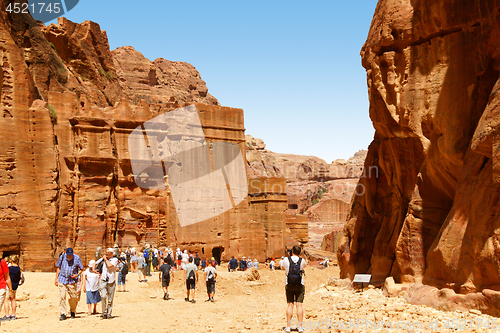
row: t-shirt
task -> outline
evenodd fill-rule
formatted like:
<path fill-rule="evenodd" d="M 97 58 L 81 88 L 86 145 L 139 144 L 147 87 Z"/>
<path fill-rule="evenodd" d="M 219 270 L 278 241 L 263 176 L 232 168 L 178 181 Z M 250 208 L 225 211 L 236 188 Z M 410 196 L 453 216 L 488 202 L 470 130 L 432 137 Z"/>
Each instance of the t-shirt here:
<path fill-rule="evenodd" d="M 201 258 L 197 257 L 195 257 L 194 260 L 195 265 L 198 266 L 199 266 L 201 262 Z"/>
<path fill-rule="evenodd" d="M 287 282 L 288 276 L 290 263 L 288 258 L 286 258 L 282 260 L 282 266 L 285 270 L 285 271 L 286 281 L 285 279 L 286 284 L 288 284 L 288 280 Z M 302 258 L 300 266 L 300 270 L 304 270 L 303 269 L 307 264 L 304 258 Z M 296 263 L 298 262 L 299 258 L 298 256 L 293 255 L 290 257 L 293 262 Z M 303 275 L 302 277 L 301 275 L 301 284 L 304 285 Z"/>
<path fill-rule="evenodd" d="M 122 270 L 126 263 L 127 262 L 120 261 L 117 266 L 117 270 L 120 274 Z"/>
<path fill-rule="evenodd" d="M 162 274 L 162 279 L 166 279 L 170 277 L 170 270 L 173 268 L 168 264 L 164 264 L 160 266 L 160 270 Z"/>
<path fill-rule="evenodd" d="M 182 263 L 183 261 L 186 265 L 188 263 L 189 259 L 189 254 L 187 253 L 182 253 Z"/>
<path fill-rule="evenodd" d="M 110 258 L 112 259 L 107 260 L 113 265 L 109 270 L 106 263 L 103 264 L 102 274 L 101 275 L 101 279 L 102 281 L 106 281 L 106 277 L 108 283 L 114 283 L 116 279 L 115 274 L 117 270 L 118 258 L 114 257 Z M 96 266 L 104 259 L 100 258 L 96 263 Z"/>
<path fill-rule="evenodd" d="M 99 290 L 99 274 L 95 273 L 94 273 L 88 268 L 85 272 L 86 283 L 85 286 L 86 291 L 92 291 L 94 292 Z"/>
<path fill-rule="evenodd" d="M 16 290 L 18 286 L 21 279 L 21 270 L 19 266 L 10 265 L 9 268 L 10 277 L 13 288 L 13 290 Z"/>
<path fill-rule="evenodd" d="M 4 259 L 1 259 L 0 266 L 0 289 L 5 289 L 6 287 L 6 282 L 4 274 L 7 273 L 9 273 L 9 269 Z"/>
<path fill-rule="evenodd" d="M 213 276 L 215 278 L 216 271 L 215 267 L 209 266 L 210 267 L 206 267 L 204 271 L 206 274 L 206 280 L 208 283 L 209 278 Z"/>
<path fill-rule="evenodd" d="M 139 269 L 143 268 L 145 263 L 145 259 L 144 256 L 138 256 L 137 259 L 138 267 Z"/>
<path fill-rule="evenodd" d="M 198 270 L 195 264 L 193 263 L 189 263 L 185 265 L 186 275 L 186 280 L 189 277 L 190 271 L 196 271 Z"/>

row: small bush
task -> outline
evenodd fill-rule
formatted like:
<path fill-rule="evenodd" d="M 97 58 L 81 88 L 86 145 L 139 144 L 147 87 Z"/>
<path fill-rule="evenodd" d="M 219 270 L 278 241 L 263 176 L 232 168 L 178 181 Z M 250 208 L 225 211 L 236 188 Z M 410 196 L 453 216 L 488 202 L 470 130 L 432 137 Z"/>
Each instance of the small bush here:
<path fill-rule="evenodd" d="M 51 47 L 59 58 L 60 58 L 60 57 L 53 43 L 51 42 L 49 42 L 49 43 Z"/>
<path fill-rule="evenodd" d="M 53 106 L 49 104 L 47 107 L 49 111 L 50 116 L 52 123 L 56 123 L 57 121 L 57 114 L 55 110 L 54 106 Z"/>

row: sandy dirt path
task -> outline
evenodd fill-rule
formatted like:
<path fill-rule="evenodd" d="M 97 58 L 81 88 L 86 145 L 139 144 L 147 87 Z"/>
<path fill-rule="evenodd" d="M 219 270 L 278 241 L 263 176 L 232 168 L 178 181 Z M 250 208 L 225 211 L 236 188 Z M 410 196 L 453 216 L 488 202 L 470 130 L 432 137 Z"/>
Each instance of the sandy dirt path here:
<path fill-rule="evenodd" d="M 157 272 L 145 283 L 139 283 L 137 273 L 130 273 L 127 277 L 127 292 L 115 292 L 113 318 L 109 320 L 102 320 L 99 315 L 87 315 L 86 299 L 83 294 L 77 309 L 77 318 L 59 322 L 58 288 L 53 285 L 55 273 L 25 273 L 26 283 L 18 289 L 18 298 L 29 292 L 29 300 L 18 302 L 18 320 L 2 322 L 0 331 L 9 332 L 225 332 L 251 331 L 268 332 L 280 331 L 285 325 L 285 315 L 286 303 L 284 293 L 284 272 L 260 269 L 261 279 L 257 281 L 246 281 L 242 272 L 228 273 L 227 268 L 219 267 L 216 289 L 215 302 L 204 302 L 207 298 L 205 284 L 197 283 L 195 304 L 185 302 L 186 293 L 183 281 L 183 272 L 175 272 L 174 279 L 170 286 L 169 294 L 172 299 L 167 301 L 161 299 L 163 295 Z M 332 267 L 325 270 L 306 268 L 306 308 L 313 300 L 307 298 L 307 293 L 318 288 L 319 285 L 326 282 L 330 276 L 338 276 L 338 268 Z M 44 294 L 43 298 L 37 299 L 40 294 Z M 101 313 L 100 303 L 97 308 Z"/>
<path fill-rule="evenodd" d="M 285 316 L 286 303 L 284 293 L 284 272 L 260 269 L 261 279 L 257 281 L 246 281 L 242 272 L 228 273 L 227 269 L 219 268 L 216 290 L 215 303 L 205 302 L 207 298 L 205 285 L 198 283 L 195 304 L 185 302 L 185 288 L 183 282 L 183 274 L 176 274 L 170 290 L 171 300 L 163 301 L 157 272 L 147 283 L 139 283 L 136 272 L 128 275 L 127 292 L 116 292 L 112 320 L 103 320 L 97 315 L 88 316 L 84 296 L 78 306 L 76 319 L 59 320 L 58 288 L 53 285 L 55 273 L 26 273 L 26 283 L 18 290 L 18 296 L 29 293 L 29 300 L 18 302 L 18 320 L 1 323 L 0 332 L 180 332 L 281 332 L 286 323 Z M 340 275 L 337 267 L 331 267 L 325 270 L 306 266 L 305 332 L 436 332 L 500 332 L 500 320 L 489 316 L 472 312 L 444 312 L 429 307 L 409 304 L 402 298 L 386 298 L 380 289 L 365 289 L 363 293 L 338 285 L 323 285 L 332 277 L 336 278 Z M 386 327 L 371 328 L 370 325 L 384 324 Z M 43 299 L 36 297 L 44 293 Z"/>

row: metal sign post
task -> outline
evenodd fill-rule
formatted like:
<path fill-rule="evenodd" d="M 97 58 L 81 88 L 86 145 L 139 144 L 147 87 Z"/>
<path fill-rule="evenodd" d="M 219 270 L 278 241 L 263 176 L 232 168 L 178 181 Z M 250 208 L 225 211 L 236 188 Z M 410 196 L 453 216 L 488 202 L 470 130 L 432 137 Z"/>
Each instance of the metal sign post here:
<path fill-rule="evenodd" d="M 362 285 L 362 293 L 363 291 L 363 283 L 369 283 L 371 279 L 371 274 L 356 274 L 354 277 L 353 282 L 361 283 Z"/>

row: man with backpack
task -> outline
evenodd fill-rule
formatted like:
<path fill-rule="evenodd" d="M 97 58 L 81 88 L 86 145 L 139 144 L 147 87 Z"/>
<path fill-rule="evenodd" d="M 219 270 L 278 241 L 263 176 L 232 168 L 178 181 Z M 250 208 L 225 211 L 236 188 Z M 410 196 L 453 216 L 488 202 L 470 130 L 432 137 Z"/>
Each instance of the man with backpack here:
<path fill-rule="evenodd" d="M 163 300 L 167 300 L 169 296 L 168 292 L 168 288 L 170 283 L 170 277 L 174 278 L 174 275 L 173 268 L 168 262 L 164 262 L 160 267 L 159 272 L 159 279 L 161 282 L 164 293 Z"/>
<path fill-rule="evenodd" d="M 204 271 L 205 275 L 206 285 L 208 297 L 209 298 L 205 301 L 209 301 L 214 302 L 215 286 L 215 285 L 217 274 L 215 267 L 215 261 L 208 261 L 207 266 Z"/>
<path fill-rule="evenodd" d="M 193 257 L 189 257 L 188 261 L 190 262 L 185 266 L 185 275 L 184 277 L 186 281 L 187 295 L 187 296 L 184 301 L 195 303 L 194 296 L 195 298 L 195 291 L 196 283 L 198 280 L 198 270 L 196 266 L 193 262 Z M 190 298 L 190 290 L 191 292 L 191 301 Z"/>
<path fill-rule="evenodd" d="M 303 311 L 302 304 L 304 299 L 305 291 L 303 276 L 304 272 L 303 270 L 306 265 L 305 259 L 299 257 L 301 250 L 299 244 L 292 247 L 292 256 L 288 257 L 283 260 L 283 269 L 285 270 L 286 282 L 285 290 L 286 292 L 286 297 L 288 305 L 286 313 L 287 323 L 285 330 L 285 332 L 291 332 L 291 320 L 293 316 L 293 308 L 295 303 L 298 320 L 298 332 L 304 332 L 303 323 Z"/>
<path fill-rule="evenodd" d="M 197 267 L 198 268 L 200 267 L 201 263 L 201 259 L 198 254 L 197 252 L 194 258 L 194 263 Z"/>
<path fill-rule="evenodd" d="M 144 252 L 144 256 L 146 263 L 145 277 L 146 276 L 152 276 L 151 272 L 151 268 L 153 257 L 153 252 L 148 243 L 147 245 L 146 243 Z"/>

